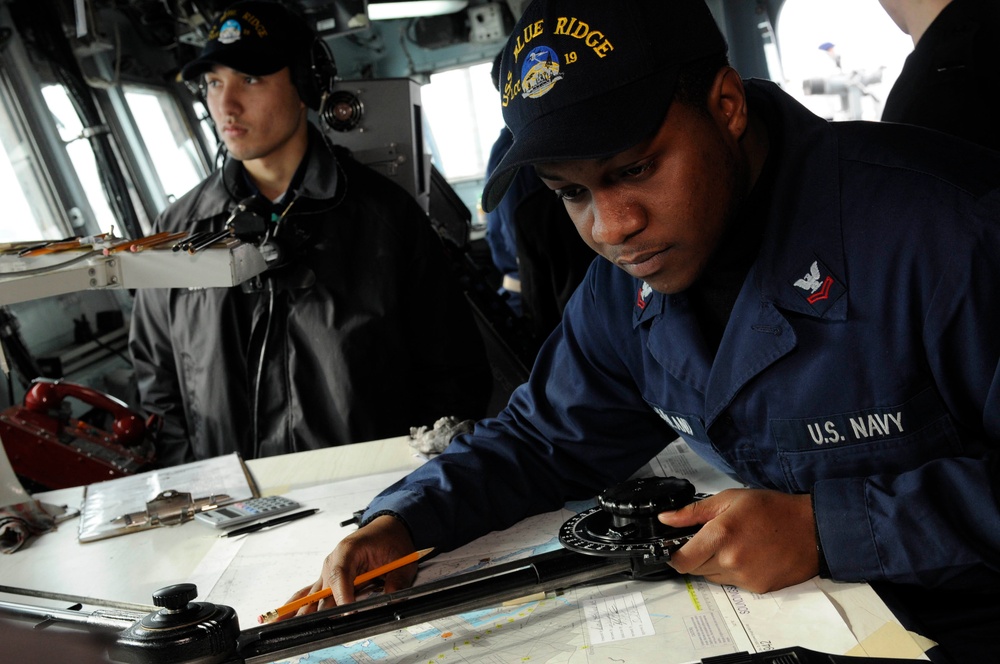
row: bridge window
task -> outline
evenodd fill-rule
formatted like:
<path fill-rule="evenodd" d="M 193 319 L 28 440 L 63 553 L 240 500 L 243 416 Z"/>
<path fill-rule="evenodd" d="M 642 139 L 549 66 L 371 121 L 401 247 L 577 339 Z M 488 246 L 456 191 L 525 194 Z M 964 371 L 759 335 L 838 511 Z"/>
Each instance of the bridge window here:
<path fill-rule="evenodd" d="M 473 229 L 478 227 L 476 212 L 491 148 L 499 135 L 503 123 L 498 92 L 493 87 L 490 74 L 491 62 L 450 70 L 431 75 L 429 83 L 422 86 L 421 94 L 424 114 L 429 126 L 427 141 L 434 163 L 473 213 Z"/>
<path fill-rule="evenodd" d="M 168 203 L 175 200 L 195 186 L 207 175 L 193 139 L 173 99 L 164 91 L 134 86 L 125 86 L 125 97 L 162 189 Z"/>
<path fill-rule="evenodd" d="M 36 240 L 42 237 L 55 237 L 60 234 L 54 224 L 45 223 L 50 217 L 43 214 L 46 207 L 46 197 L 39 189 L 39 163 L 31 151 L 30 143 L 24 133 L 17 130 L 6 108 L 0 108 L 0 152 L 0 197 L 4 202 L 4 214 L 0 215 L 0 242 L 15 242 Z M 39 230 L 47 227 L 48 233 L 44 234 Z"/>
<path fill-rule="evenodd" d="M 108 204 L 104 188 L 102 184 L 93 150 L 80 118 L 69 98 L 66 89 L 60 85 L 49 85 L 42 88 L 42 94 L 55 121 L 60 135 L 98 225 L 102 232 L 108 232 L 115 225 L 117 234 L 121 235 L 121 229 L 116 227 L 116 219 Z"/>
<path fill-rule="evenodd" d="M 484 63 L 465 68 L 450 70 L 431 75 L 430 82 L 422 87 L 422 103 L 433 135 L 435 163 L 447 179 L 482 178 L 491 147 L 503 125 L 498 94 L 492 84 L 490 75 L 491 63 Z"/>
<path fill-rule="evenodd" d="M 881 115 L 882 105 L 913 46 L 911 39 L 894 24 L 878 2 L 871 0 L 786 0 L 778 16 L 776 31 L 784 78 L 783 88 L 817 114 L 831 120 L 878 120 Z"/>

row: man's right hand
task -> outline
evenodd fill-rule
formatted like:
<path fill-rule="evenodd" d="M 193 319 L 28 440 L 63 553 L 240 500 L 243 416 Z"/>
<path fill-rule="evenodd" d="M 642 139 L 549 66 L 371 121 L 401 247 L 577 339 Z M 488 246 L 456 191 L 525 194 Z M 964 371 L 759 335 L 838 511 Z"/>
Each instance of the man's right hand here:
<path fill-rule="evenodd" d="M 288 603 L 329 586 L 332 588 L 332 596 L 319 602 L 302 607 L 296 613 L 283 616 L 281 620 L 352 602 L 355 598 L 354 579 L 365 572 L 396 560 L 416 550 L 407 529 L 400 520 L 384 514 L 342 540 L 324 560 L 322 572 L 318 581 L 312 585 L 301 589 L 288 599 Z M 415 562 L 385 575 L 384 591 L 388 593 L 410 587 L 418 570 Z"/>

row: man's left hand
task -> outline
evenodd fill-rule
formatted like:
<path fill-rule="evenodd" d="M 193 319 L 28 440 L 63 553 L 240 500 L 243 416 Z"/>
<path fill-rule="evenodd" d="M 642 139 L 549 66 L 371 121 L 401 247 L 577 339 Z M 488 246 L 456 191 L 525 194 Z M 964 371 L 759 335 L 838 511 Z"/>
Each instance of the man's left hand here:
<path fill-rule="evenodd" d="M 734 585 L 758 593 L 765 593 L 805 581 L 818 573 L 819 557 L 811 499 L 808 494 L 796 495 L 761 489 L 729 489 L 675 511 L 659 514 L 659 520 L 668 526 L 681 527 L 704 524 L 700 531 L 671 556 L 670 564 L 680 573 L 699 575 L 714 583 Z"/>

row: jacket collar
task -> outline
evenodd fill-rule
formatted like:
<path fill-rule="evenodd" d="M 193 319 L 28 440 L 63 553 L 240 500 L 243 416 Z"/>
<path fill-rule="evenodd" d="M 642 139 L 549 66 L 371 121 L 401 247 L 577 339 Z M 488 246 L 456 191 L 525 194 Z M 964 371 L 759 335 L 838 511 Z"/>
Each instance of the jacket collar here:
<path fill-rule="evenodd" d="M 840 213 L 839 148 L 837 134 L 828 122 L 814 115 L 770 82 L 751 80 L 746 85 L 751 112 L 761 113 L 767 122 L 771 137 L 779 142 L 780 158 L 775 175 L 774 190 L 775 199 L 771 208 L 760 253 L 751 271 L 755 286 L 762 300 L 779 308 L 805 315 L 833 320 L 845 320 L 847 316 L 847 282 Z"/>
<path fill-rule="evenodd" d="M 782 309 L 813 317 L 844 321 L 847 316 L 847 283 L 840 215 L 839 149 L 836 133 L 828 122 L 814 115 L 771 82 L 751 79 L 745 82 L 751 112 L 765 119 L 777 161 L 773 187 L 777 199 L 771 204 L 760 252 L 749 272 L 760 300 Z M 638 325 L 659 315 L 670 307 L 670 298 L 647 288 L 638 281 L 632 325 Z"/>
<path fill-rule="evenodd" d="M 297 194 L 299 198 L 321 200 L 332 198 L 336 190 L 340 173 L 332 147 L 318 129 L 311 122 L 308 126 L 309 144 L 305 157 L 306 163 L 305 172 L 299 185 Z M 242 163 L 233 159 L 226 159 L 222 170 L 227 190 L 239 196 L 248 194 L 245 180 L 245 170 Z"/>
<path fill-rule="evenodd" d="M 332 147 L 318 129 L 309 123 L 309 147 L 306 157 L 307 162 L 305 174 L 299 187 L 298 195 L 299 199 L 310 199 L 321 203 L 338 197 L 338 188 L 343 186 L 342 173 Z M 208 187 L 196 202 L 189 216 L 193 221 L 211 218 L 225 213 L 238 201 L 250 194 L 246 183 L 243 164 L 237 160 L 226 158 L 221 169 L 211 175 L 207 181 Z M 223 186 L 211 186 L 212 181 Z"/>

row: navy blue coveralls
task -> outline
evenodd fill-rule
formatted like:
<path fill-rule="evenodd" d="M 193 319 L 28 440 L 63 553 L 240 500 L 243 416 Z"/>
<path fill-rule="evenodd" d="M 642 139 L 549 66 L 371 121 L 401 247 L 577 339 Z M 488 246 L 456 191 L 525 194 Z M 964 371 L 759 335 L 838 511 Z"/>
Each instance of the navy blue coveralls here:
<path fill-rule="evenodd" d="M 1000 154 L 914 127 L 868 123 L 826 123 L 768 82 L 748 81 L 749 112 L 763 115 L 781 147 L 761 248 L 737 298 L 717 353 L 708 351 L 686 295 L 660 295 L 605 260 L 597 260 L 569 304 L 561 325 L 542 349 L 528 383 L 517 389 L 505 410 L 374 500 L 365 517 L 393 512 L 407 524 L 417 547 L 449 548 L 621 482 L 679 434 L 706 460 L 750 486 L 812 495 L 821 548 L 834 580 L 888 582 L 992 594 L 1000 589 L 1000 519 L 994 463 L 1000 437 Z"/>

